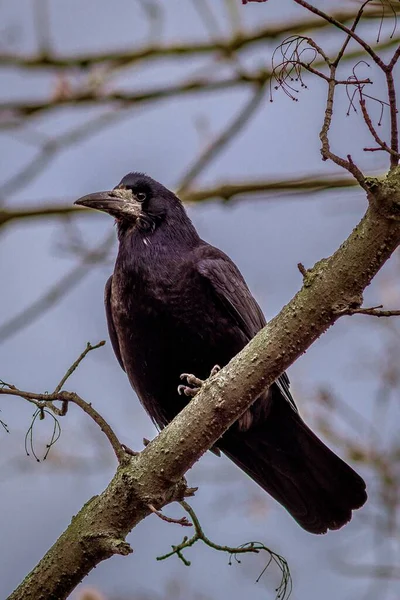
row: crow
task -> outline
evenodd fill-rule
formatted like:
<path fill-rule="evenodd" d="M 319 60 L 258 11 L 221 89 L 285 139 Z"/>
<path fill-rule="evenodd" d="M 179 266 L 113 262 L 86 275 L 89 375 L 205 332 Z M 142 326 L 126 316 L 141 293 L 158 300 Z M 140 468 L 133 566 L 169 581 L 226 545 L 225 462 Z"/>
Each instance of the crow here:
<path fill-rule="evenodd" d="M 177 196 L 161 184 L 143 173 L 131 172 L 112 191 L 93 193 L 78 199 L 75 204 L 106 212 L 115 217 L 119 242 L 119 249 L 114 272 L 105 285 L 105 305 L 109 334 L 116 357 L 147 412 L 159 428 L 166 426 L 177 414 L 196 390 L 178 384 L 182 373 L 190 373 L 206 380 L 215 365 L 225 366 L 266 324 L 264 316 L 237 267 L 226 254 L 201 239 Z M 221 451 L 282 505 L 306 531 L 317 534 L 340 528 L 350 520 L 354 509 L 360 508 L 367 499 L 365 482 L 356 472 L 326 446 L 303 421 L 290 392 L 288 376 L 284 372 L 228 430 L 217 442 L 215 452 Z M 189 378 L 190 383 L 198 383 L 196 378 Z"/>

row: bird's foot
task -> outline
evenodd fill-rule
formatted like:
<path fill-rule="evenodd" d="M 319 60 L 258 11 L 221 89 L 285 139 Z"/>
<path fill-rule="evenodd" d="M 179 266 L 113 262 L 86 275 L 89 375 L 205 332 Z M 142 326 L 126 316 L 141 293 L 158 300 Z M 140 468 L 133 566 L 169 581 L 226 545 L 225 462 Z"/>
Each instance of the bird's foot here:
<path fill-rule="evenodd" d="M 179 395 L 184 395 L 188 397 L 193 398 L 201 388 L 205 382 L 192 374 L 186 373 L 180 374 L 180 379 L 187 381 L 188 385 L 181 384 L 177 387 Z M 209 377 L 212 377 L 218 373 L 222 368 L 217 365 L 216 364 L 212 369 Z"/>

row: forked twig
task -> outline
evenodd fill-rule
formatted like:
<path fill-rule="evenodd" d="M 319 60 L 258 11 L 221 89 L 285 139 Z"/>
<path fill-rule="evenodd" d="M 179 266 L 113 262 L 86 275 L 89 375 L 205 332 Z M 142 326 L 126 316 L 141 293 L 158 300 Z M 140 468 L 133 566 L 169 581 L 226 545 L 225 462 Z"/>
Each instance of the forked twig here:
<path fill-rule="evenodd" d="M 109 424 L 92 405 L 84 400 L 77 394 L 73 392 L 63 391 L 62 387 L 87 355 L 91 351 L 104 346 L 105 341 L 102 341 L 95 345 L 88 343 L 85 349 L 69 368 L 52 393 L 46 393 L 42 394 L 29 392 L 18 389 L 14 385 L 1 382 L 0 389 L 0 394 L 16 396 L 20 397 L 35 405 L 37 409 L 34 414 L 32 422 L 26 436 L 26 449 L 28 454 L 27 445 L 29 441 L 31 450 L 37 460 L 39 460 L 34 450 L 32 434 L 34 425 L 37 419 L 43 419 L 46 414 L 51 414 L 55 421 L 55 428 L 45 456 L 46 457 L 50 448 L 59 437 L 59 427 L 56 417 L 61 417 L 67 415 L 69 403 L 72 403 L 78 406 L 96 422 L 108 439 L 119 462 L 123 463 L 132 452 L 126 452 Z M 61 401 L 61 408 L 57 407 L 54 402 Z"/>
<path fill-rule="evenodd" d="M 280 600 L 288 599 L 292 590 L 292 580 L 288 564 L 285 558 L 271 550 L 262 543 L 255 541 L 243 544 L 237 547 L 233 547 L 217 544 L 213 542 L 206 536 L 192 507 L 185 501 L 179 502 L 186 512 L 190 515 L 195 531 L 194 535 L 189 539 L 186 535 L 178 546 L 172 546 L 172 551 L 164 555 L 157 557 L 157 560 L 164 560 L 174 555 L 178 556 L 185 566 L 190 566 L 191 562 L 185 558 L 182 551 L 194 545 L 199 539 L 211 548 L 218 551 L 229 553 L 229 565 L 232 565 L 232 557 L 238 563 L 242 562 L 237 557 L 241 554 L 252 553 L 257 554 L 264 550 L 269 556 L 268 562 L 255 582 L 258 582 L 270 565 L 275 562 L 281 572 L 282 576 L 280 584 L 276 590 L 276 598 Z"/>

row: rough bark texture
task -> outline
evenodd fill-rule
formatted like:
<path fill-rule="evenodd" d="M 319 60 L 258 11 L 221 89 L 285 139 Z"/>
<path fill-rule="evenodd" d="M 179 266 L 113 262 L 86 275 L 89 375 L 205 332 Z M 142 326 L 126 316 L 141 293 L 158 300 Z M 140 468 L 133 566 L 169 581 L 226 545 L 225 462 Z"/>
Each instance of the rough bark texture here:
<path fill-rule="evenodd" d="M 201 456 L 250 405 L 263 389 L 269 385 L 348 309 L 360 306 L 363 291 L 400 243 L 400 168 L 395 168 L 384 180 L 368 179 L 369 195 L 369 208 L 361 221 L 342 245 L 330 258 L 321 260 L 305 274 L 303 287 L 272 321 L 215 377 L 209 380 L 187 407 L 138 456 L 127 459 L 125 464 L 119 467 L 112 481 L 102 494 L 91 499 L 72 520 L 71 524 L 43 559 L 9 598 L 9 600 L 63 600 L 93 567 L 114 554 L 128 554 L 131 550 L 125 539 L 129 531 L 150 513 L 147 503 L 160 507 L 183 496 L 185 488 L 182 478 L 186 472 Z"/>

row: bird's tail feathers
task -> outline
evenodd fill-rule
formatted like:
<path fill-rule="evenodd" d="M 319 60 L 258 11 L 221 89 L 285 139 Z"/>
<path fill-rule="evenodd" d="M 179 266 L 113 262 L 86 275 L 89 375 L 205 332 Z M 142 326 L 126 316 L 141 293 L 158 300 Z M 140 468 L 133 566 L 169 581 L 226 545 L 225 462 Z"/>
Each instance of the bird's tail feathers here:
<path fill-rule="evenodd" d="M 329 529 L 339 529 L 351 519 L 352 510 L 359 508 L 364 504 L 367 498 L 365 482 L 356 472 L 333 452 L 314 434 L 297 413 L 282 398 L 273 401 L 273 405 L 267 419 L 259 425 L 255 425 L 245 432 L 230 430 L 223 439 L 220 448 L 225 454 L 283 506 L 304 529 L 312 533 L 324 533 Z"/>

